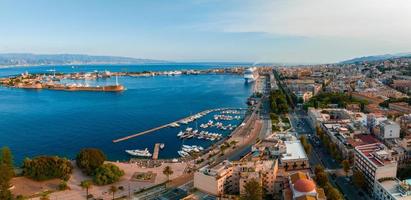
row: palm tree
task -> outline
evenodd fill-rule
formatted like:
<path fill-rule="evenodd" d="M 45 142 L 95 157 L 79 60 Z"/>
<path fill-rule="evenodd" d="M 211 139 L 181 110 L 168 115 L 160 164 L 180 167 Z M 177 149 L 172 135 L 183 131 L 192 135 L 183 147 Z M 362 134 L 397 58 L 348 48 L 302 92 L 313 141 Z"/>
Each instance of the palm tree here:
<path fill-rule="evenodd" d="M 173 174 L 173 171 L 170 166 L 166 166 L 163 171 L 163 174 L 167 176 L 167 181 L 169 181 L 169 176 Z"/>
<path fill-rule="evenodd" d="M 115 194 L 118 190 L 118 188 L 116 186 L 112 185 L 109 190 L 110 193 L 112 193 L 113 197 L 112 199 L 114 200 Z"/>
<path fill-rule="evenodd" d="M 89 197 L 89 190 L 92 186 L 92 182 L 89 180 L 86 180 L 82 181 L 80 185 L 82 188 L 83 189 L 87 190 L 86 191 L 86 199 L 90 198 Z"/>

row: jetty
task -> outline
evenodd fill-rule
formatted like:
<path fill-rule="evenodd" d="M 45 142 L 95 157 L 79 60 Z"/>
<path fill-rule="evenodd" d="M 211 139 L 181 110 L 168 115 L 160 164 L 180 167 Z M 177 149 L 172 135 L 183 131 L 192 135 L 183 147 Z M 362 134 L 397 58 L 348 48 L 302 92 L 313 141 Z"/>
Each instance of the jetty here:
<path fill-rule="evenodd" d="M 154 147 L 154 150 L 152 158 L 153 160 L 157 160 L 158 158 L 160 147 L 160 143 L 156 143 Z"/>
<path fill-rule="evenodd" d="M 215 109 L 209 109 L 179 120 L 163 125 L 157 127 L 138 133 L 127 136 L 117 139 L 116 139 L 111 142 L 116 143 L 121 142 L 127 140 L 146 134 L 165 128 L 170 127 L 175 127 L 175 124 L 181 123 L 185 124 L 189 122 L 191 122 L 197 119 L 199 115 L 200 116 L 203 116 L 212 112 L 226 110 L 240 110 L 245 108 L 217 108 Z"/>

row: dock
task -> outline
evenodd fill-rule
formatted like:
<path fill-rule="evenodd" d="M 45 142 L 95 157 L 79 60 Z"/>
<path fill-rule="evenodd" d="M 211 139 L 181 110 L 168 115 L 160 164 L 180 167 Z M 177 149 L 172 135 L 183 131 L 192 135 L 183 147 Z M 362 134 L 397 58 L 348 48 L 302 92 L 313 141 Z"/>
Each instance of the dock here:
<path fill-rule="evenodd" d="M 158 156 L 160 148 L 160 143 L 156 143 L 154 147 L 154 150 L 152 158 L 153 160 L 157 160 L 158 158 Z"/>
<path fill-rule="evenodd" d="M 244 108 L 215 108 L 217 109 L 212 109 L 206 110 L 190 116 L 161 126 L 150 129 L 145 131 L 127 136 L 117 139 L 116 139 L 111 142 L 116 143 L 120 142 L 146 134 L 159 130 L 165 128 L 169 127 L 173 127 L 174 124 L 179 123 L 188 119 L 196 115 L 204 115 L 213 112 L 218 111 L 235 109 L 236 110 L 241 110 Z"/>

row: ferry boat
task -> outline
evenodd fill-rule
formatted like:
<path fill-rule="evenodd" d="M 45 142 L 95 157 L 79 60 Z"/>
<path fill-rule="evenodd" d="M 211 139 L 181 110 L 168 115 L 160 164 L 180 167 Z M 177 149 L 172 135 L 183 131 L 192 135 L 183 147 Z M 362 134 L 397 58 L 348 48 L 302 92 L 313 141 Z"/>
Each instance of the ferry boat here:
<path fill-rule="evenodd" d="M 152 155 L 148 150 L 146 147 L 145 150 L 125 150 L 125 152 L 133 156 L 149 157 L 153 156 Z"/>
<path fill-rule="evenodd" d="M 250 82 L 251 82 L 255 81 L 258 77 L 258 72 L 257 72 L 255 67 L 251 67 L 251 68 L 246 69 L 244 73 L 244 78 L 247 83 Z"/>

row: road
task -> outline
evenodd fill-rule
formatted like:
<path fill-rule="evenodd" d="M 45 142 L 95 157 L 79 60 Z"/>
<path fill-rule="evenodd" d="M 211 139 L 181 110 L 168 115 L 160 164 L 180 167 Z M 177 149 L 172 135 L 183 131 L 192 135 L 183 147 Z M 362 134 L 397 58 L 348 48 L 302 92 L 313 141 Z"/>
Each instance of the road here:
<path fill-rule="evenodd" d="M 309 127 L 307 114 L 302 110 L 295 110 L 289 114 L 291 124 L 298 136 L 306 136 L 313 147 L 313 150 L 309 156 L 309 160 L 311 168 L 313 171 L 315 166 L 319 164 L 322 165 L 329 174 L 333 174 L 337 171 L 342 169 L 338 162 L 334 160 L 324 147 L 322 146 L 321 142 L 319 143 L 316 142 L 315 130 L 313 130 L 310 125 Z M 350 200 L 367 199 L 371 199 L 365 195 L 366 193 L 360 190 L 354 186 L 350 179 L 344 176 L 335 177 L 329 176 L 330 183 L 336 187 L 338 187 L 346 199 Z"/>

